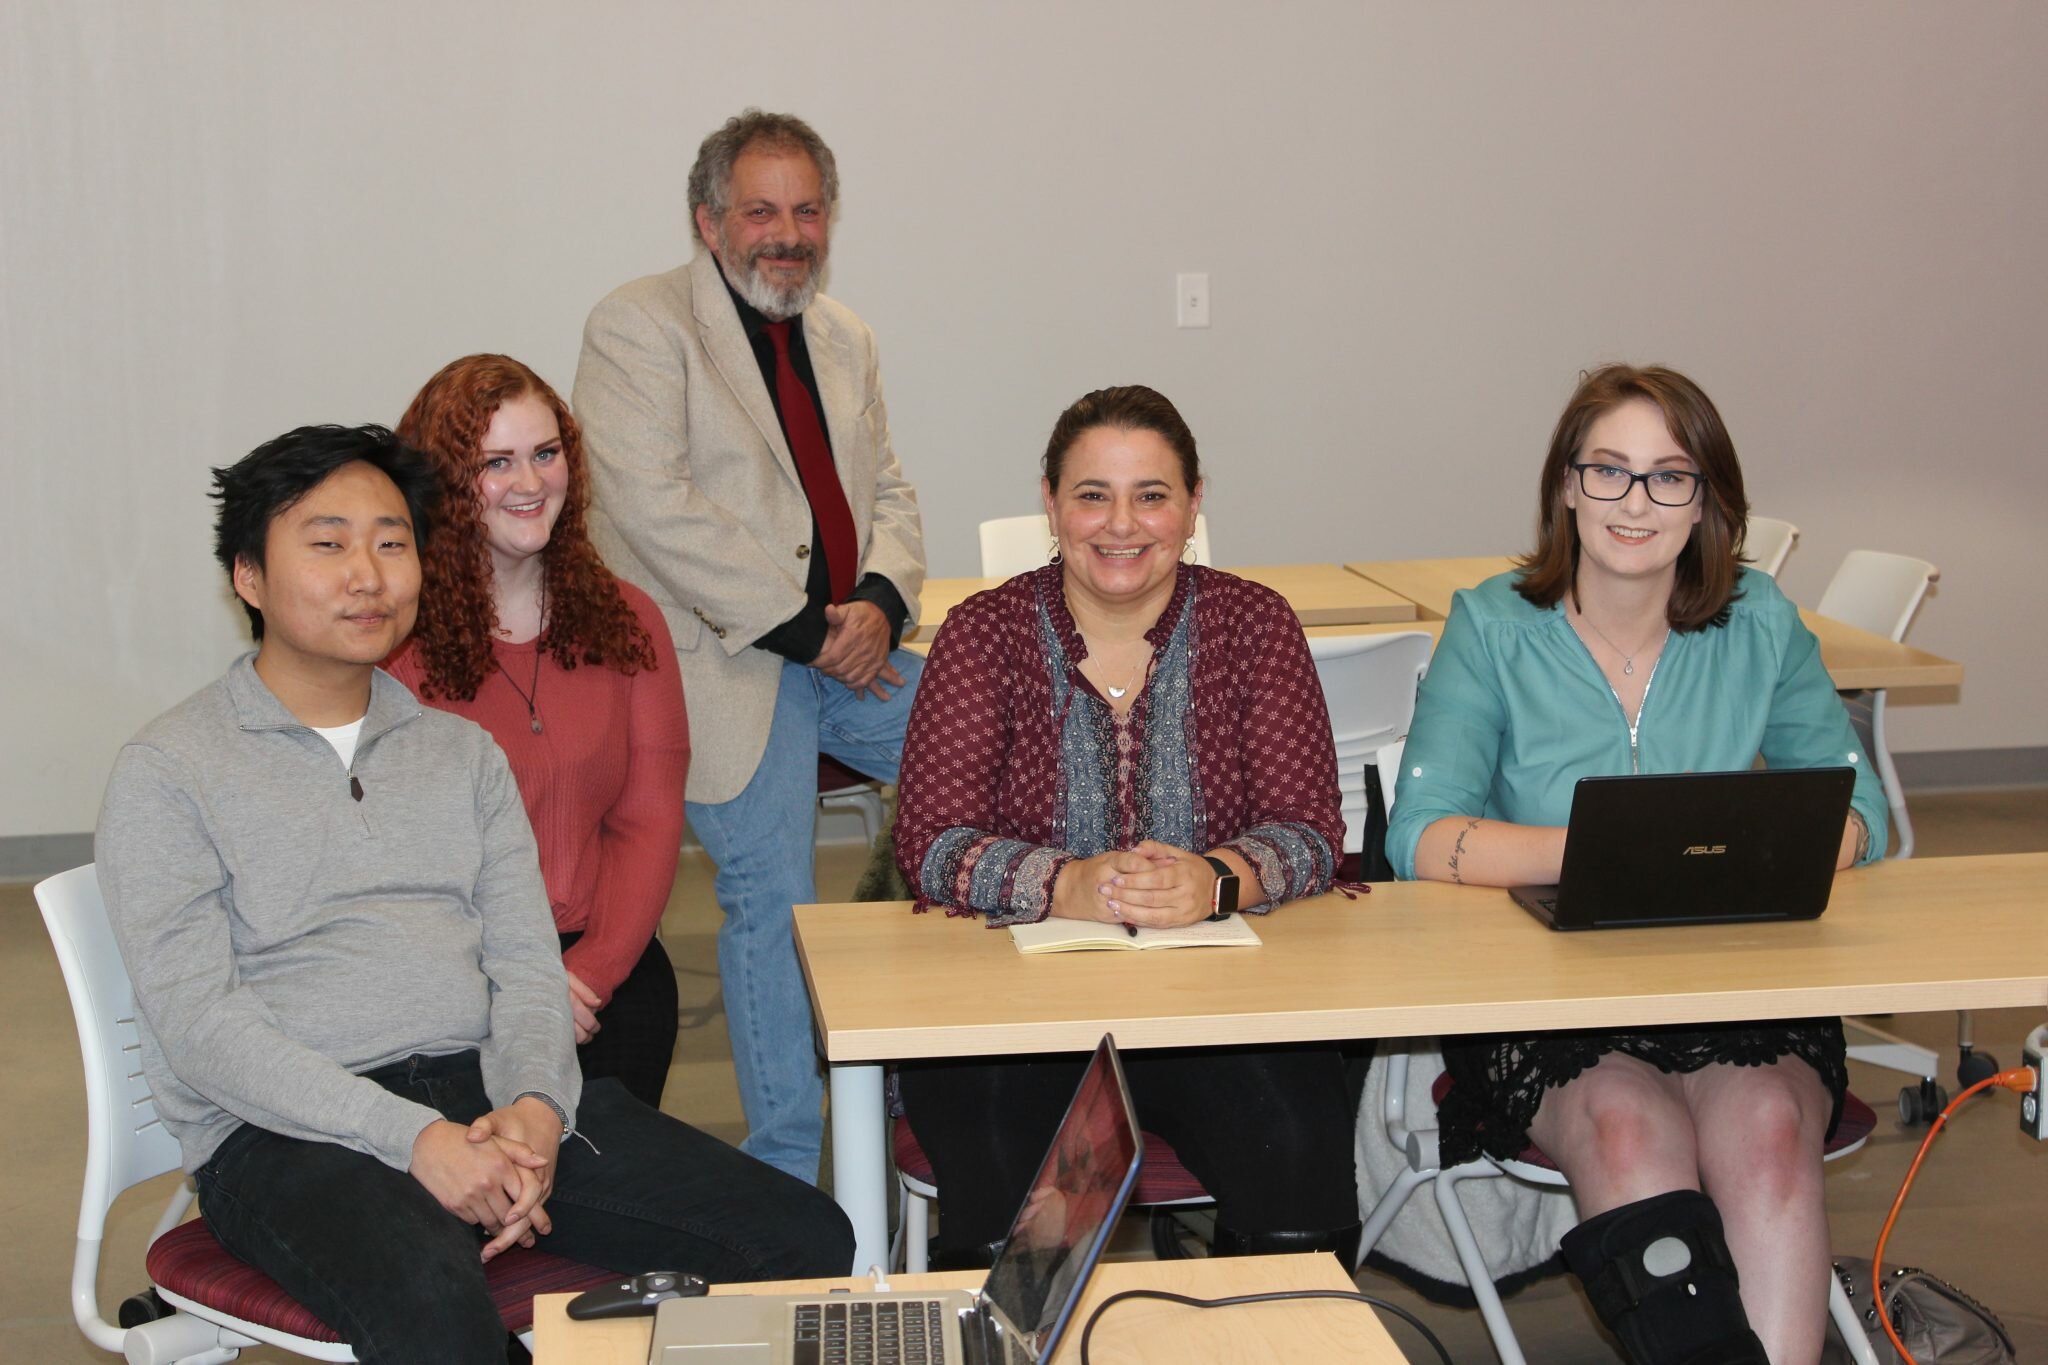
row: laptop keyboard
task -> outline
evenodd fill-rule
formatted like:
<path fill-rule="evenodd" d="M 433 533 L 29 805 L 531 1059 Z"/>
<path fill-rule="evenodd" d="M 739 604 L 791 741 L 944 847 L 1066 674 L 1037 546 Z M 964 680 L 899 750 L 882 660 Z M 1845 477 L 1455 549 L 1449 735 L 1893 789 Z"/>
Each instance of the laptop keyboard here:
<path fill-rule="evenodd" d="M 794 1304 L 794 1365 L 946 1365 L 941 1302 L 937 1300 L 868 1300 L 843 1298 Z"/>

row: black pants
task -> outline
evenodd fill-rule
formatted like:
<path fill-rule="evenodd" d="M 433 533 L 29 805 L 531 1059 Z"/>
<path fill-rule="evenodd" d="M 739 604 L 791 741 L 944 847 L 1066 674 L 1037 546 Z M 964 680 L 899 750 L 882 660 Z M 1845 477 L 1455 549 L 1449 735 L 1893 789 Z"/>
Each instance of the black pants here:
<path fill-rule="evenodd" d="M 1331 1046 L 1128 1051 L 1121 1056 L 1142 1126 L 1171 1143 L 1184 1165 L 1218 1201 L 1218 1223 L 1241 1233 L 1335 1230 L 1358 1222 L 1353 1145 L 1355 1115 L 1347 1099 L 1342 1053 Z M 1006 1234 L 1088 1061 L 1086 1053 L 971 1062 L 904 1065 L 899 1074 L 909 1123 L 933 1166 L 939 1190 L 939 1250 L 949 1252 L 983 1245 Z"/>
<path fill-rule="evenodd" d="M 505 1361 L 506 1335 L 485 1286 L 479 1230 L 446 1211 L 412 1175 L 335 1143 L 304 1141 L 246 1125 L 234 1131 L 196 1174 L 202 1212 L 227 1250 L 265 1272 L 348 1341 L 360 1361 L 473 1365 Z M 633 1099 L 612 1079 L 587 1086 L 577 1111 L 578 1136 L 563 1142 L 548 1208 L 555 1231 L 539 1240 L 540 1249 L 622 1273 L 671 1268 L 698 1273 L 716 1282 L 846 1274 L 854 1247 L 847 1219 L 825 1194 Z M 384 1088 L 466 1124 L 490 1109 L 475 1052 L 404 1060 L 366 1074 Z"/>
<path fill-rule="evenodd" d="M 597 1017 L 601 1027 L 589 1042 L 577 1046 L 578 1063 L 586 1082 L 606 1077 L 616 1077 L 632 1095 L 653 1108 L 659 1108 L 678 1033 L 678 994 L 673 965 L 656 935 Z M 563 952 L 583 936 L 580 931 L 559 935 Z"/>

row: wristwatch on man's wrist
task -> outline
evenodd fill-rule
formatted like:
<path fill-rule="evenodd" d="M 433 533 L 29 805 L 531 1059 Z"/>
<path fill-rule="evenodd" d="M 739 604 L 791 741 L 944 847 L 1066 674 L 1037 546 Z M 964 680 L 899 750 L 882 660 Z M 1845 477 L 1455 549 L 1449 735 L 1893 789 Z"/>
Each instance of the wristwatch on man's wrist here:
<path fill-rule="evenodd" d="M 1237 912 L 1239 899 L 1239 878 L 1224 861 L 1216 857 L 1205 855 L 1205 860 L 1215 872 L 1216 878 L 1214 885 L 1210 918 L 1216 919 Z"/>

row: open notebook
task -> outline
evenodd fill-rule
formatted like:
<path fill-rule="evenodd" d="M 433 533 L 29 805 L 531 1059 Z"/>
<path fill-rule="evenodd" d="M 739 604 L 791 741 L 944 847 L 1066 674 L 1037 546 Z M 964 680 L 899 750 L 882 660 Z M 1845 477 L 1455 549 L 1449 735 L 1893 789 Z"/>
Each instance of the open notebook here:
<path fill-rule="evenodd" d="M 1011 937 L 1020 954 L 1034 954 L 1084 950 L 1135 950 L 1219 946 L 1232 947 L 1261 946 L 1260 938 L 1241 914 L 1231 914 L 1219 919 L 1206 919 L 1172 929 L 1156 929 L 1050 917 L 1035 923 L 1010 925 Z"/>

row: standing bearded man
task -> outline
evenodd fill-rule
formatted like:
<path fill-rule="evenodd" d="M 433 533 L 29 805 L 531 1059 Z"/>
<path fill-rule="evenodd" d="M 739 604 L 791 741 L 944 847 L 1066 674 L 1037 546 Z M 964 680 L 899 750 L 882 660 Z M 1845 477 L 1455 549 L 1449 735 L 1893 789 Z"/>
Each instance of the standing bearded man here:
<path fill-rule="evenodd" d="M 717 865 L 720 974 L 748 1133 L 743 1151 L 815 1182 L 823 1139 L 822 1084 L 792 932 L 792 905 L 816 900 L 813 843 L 819 753 L 880 781 L 894 782 L 921 659 L 896 647 L 915 613 L 925 570 L 919 509 L 892 450 L 873 334 L 849 309 L 818 294 L 839 187 L 833 153 L 802 119 L 749 109 L 704 140 L 689 179 L 689 203 L 702 249 L 687 266 L 626 284 L 598 304 L 589 318 L 572 401 L 590 462 L 592 536 L 614 570 L 652 595 L 672 630 L 690 708 L 689 823 Z"/>

